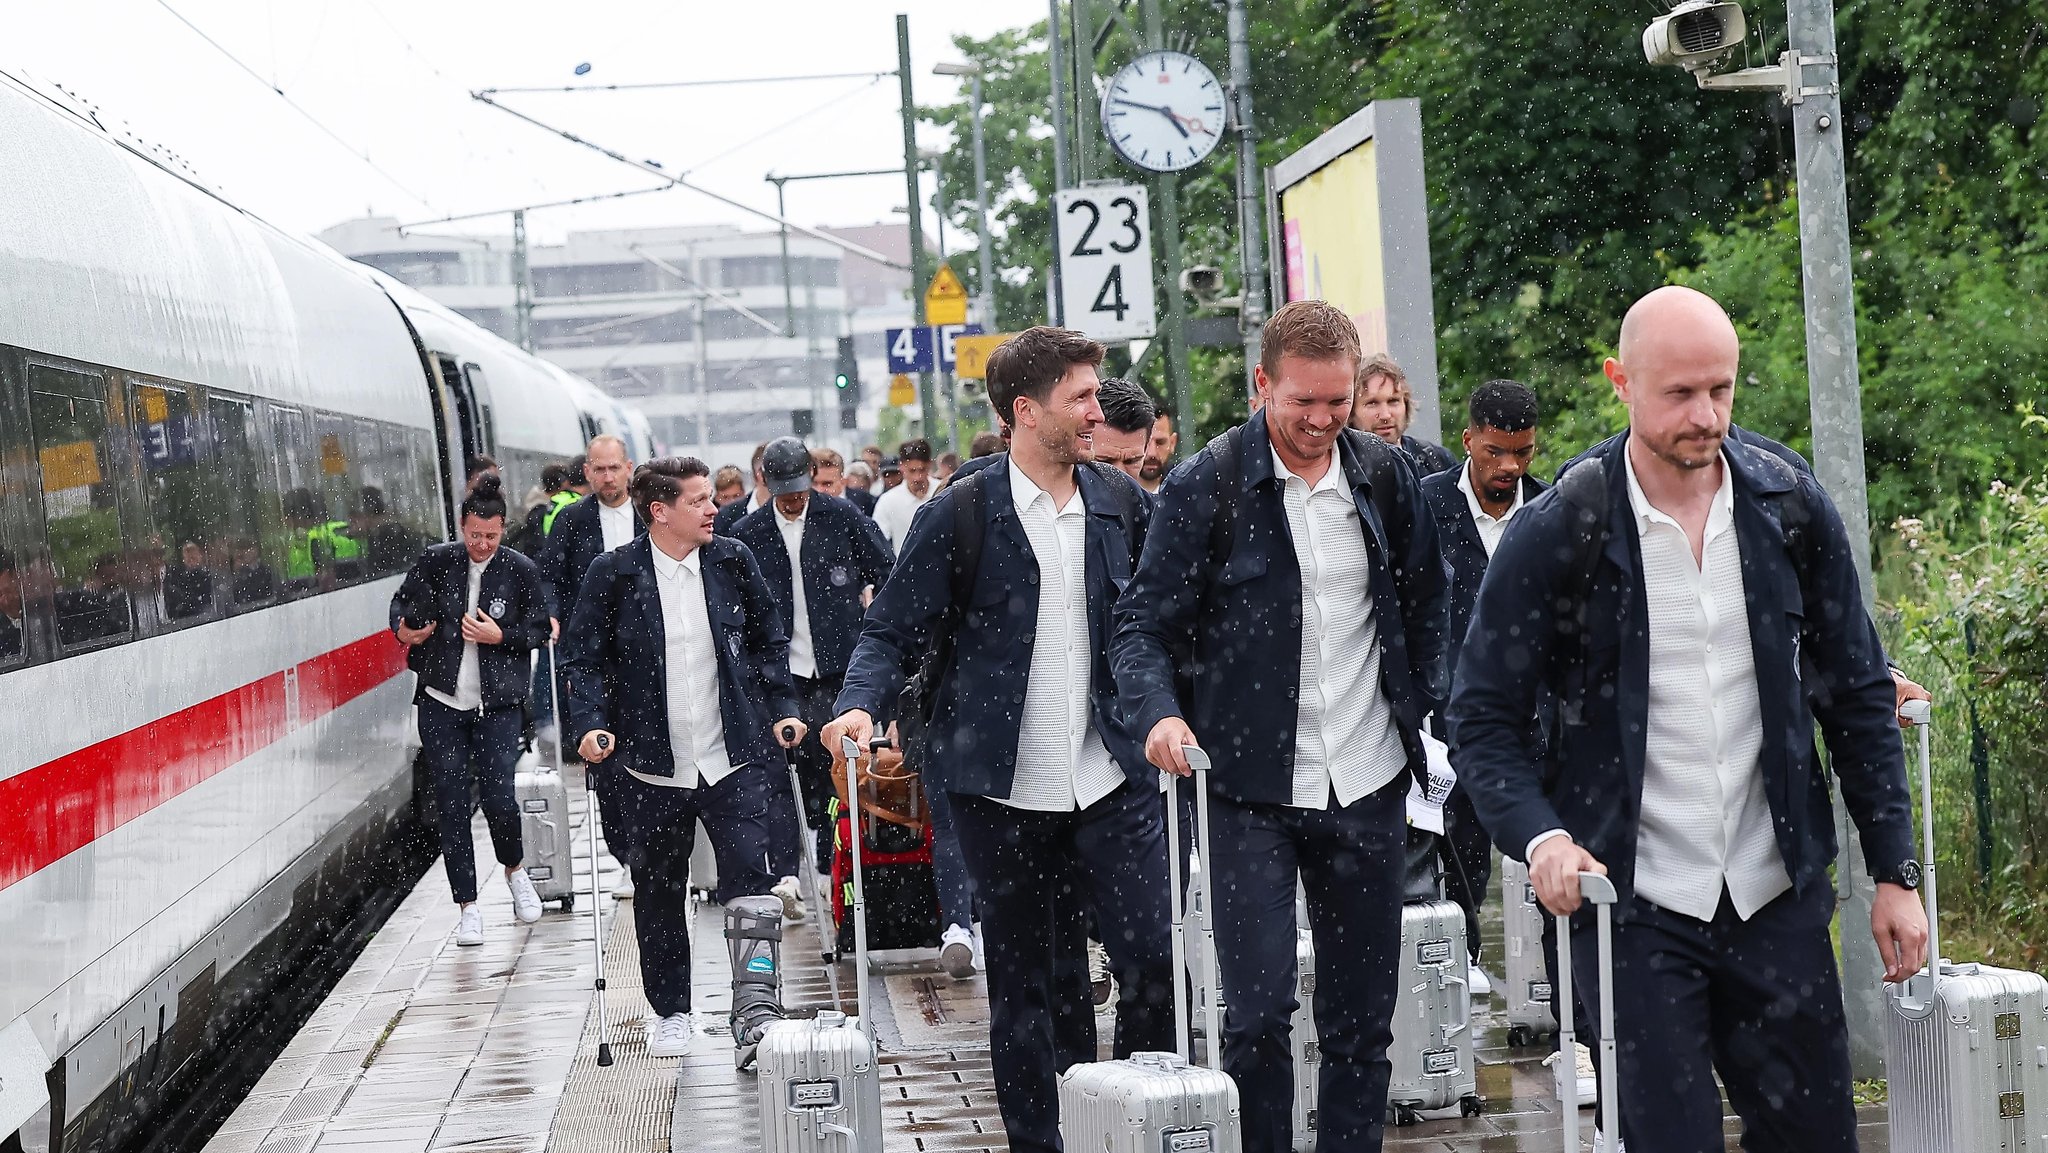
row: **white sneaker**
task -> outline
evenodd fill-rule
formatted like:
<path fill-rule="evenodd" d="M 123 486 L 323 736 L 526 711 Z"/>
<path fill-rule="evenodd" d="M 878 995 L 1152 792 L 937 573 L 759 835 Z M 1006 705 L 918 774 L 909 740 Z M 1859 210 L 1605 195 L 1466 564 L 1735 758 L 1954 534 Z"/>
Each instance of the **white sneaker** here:
<path fill-rule="evenodd" d="M 1468 966 L 1468 988 L 1473 997 L 1478 998 L 1490 996 L 1493 991 L 1490 980 L 1478 964 L 1474 962 Z"/>
<path fill-rule="evenodd" d="M 1581 1043 L 1575 1043 L 1574 1049 L 1576 1081 L 1576 1107 L 1583 1108 L 1593 1106 L 1597 1099 L 1597 1078 L 1592 1061 L 1590 1048 Z M 1562 1059 L 1562 1052 L 1554 1052 L 1543 1060 L 1544 1066 L 1553 1066 Z"/>
<path fill-rule="evenodd" d="M 790 921 L 802 921 L 806 919 L 806 912 L 798 878 L 791 876 L 784 876 L 772 887 L 769 893 L 782 901 L 784 919 Z"/>
<path fill-rule="evenodd" d="M 621 865 L 619 879 L 611 892 L 615 900 L 631 900 L 634 896 L 634 886 L 629 870 Z"/>
<path fill-rule="evenodd" d="M 687 1055 L 696 1034 L 689 1013 L 679 1013 L 660 1018 L 653 1026 L 647 1045 L 648 1056 L 655 1058 L 679 1058 Z"/>
<path fill-rule="evenodd" d="M 484 941 L 482 918 L 480 912 L 474 904 L 461 907 L 460 917 L 456 939 L 457 946 L 481 946 Z"/>
<path fill-rule="evenodd" d="M 542 903 L 532 882 L 523 868 L 517 868 L 507 873 L 507 884 L 513 898 L 516 918 L 520 923 L 529 924 L 537 922 L 542 917 Z"/>
<path fill-rule="evenodd" d="M 1610 1145 L 1609 1138 L 1601 1131 L 1596 1129 L 1593 1148 L 1595 1153 L 1625 1153 L 1625 1146 L 1622 1140 L 1617 1136 L 1613 1138 Z"/>
<path fill-rule="evenodd" d="M 939 953 L 940 964 L 952 979 L 964 980 L 974 976 L 977 970 L 973 933 L 961 925 L 952 925 L 945 928 Z"/>
<path fill-rule="evenodd" d="M 1107 1005 L 1113 997 L 1114 985 L 1105 948 L 1100 943 L 1090 940 L 1087 945 L 1090 983 L 1093 1004 L 1098 1009 Z"/>

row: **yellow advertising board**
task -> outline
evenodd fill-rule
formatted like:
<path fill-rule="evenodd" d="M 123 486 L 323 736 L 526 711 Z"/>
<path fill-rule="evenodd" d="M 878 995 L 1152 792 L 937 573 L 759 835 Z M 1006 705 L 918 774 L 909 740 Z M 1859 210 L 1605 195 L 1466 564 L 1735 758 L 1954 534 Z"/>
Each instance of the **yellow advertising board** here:
<path fill-rule="evenodd" d="M 1357 325 L 1364 353 L 1388 352 L 1386 284 L 1381 229 L 1376 140 L 1369 139 L 1280 194 L 1287 300 L 1321 299 L 1341 307 Z"/>
<path fill-rule="evenodd" d="M 986 364 L 990 355 L 1002 344 L 1014 337 L 1015 333 L 990 334 L 959 336 L 954 341 L 955 373 L 961 379 L 982 379 L 985 375 Z"/>

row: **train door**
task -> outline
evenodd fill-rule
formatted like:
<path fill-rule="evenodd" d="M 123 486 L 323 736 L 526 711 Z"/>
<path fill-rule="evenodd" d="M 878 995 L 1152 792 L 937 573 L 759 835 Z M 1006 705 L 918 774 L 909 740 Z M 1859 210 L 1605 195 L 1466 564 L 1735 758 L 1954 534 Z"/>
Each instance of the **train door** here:
<path fill-rule="evenodd" d="M 457 510 L 465 491 L 466 473 L 465 462 L 469 457 L 486 453 L 486 429 L 475 396 L 453 357 L 433 352 L 430 357 L 435 373 L 432 394 L 438 453 L 448 496 L 444 504 L 444 523 L 447 539 L 454 539 L 457 531 Z"/>

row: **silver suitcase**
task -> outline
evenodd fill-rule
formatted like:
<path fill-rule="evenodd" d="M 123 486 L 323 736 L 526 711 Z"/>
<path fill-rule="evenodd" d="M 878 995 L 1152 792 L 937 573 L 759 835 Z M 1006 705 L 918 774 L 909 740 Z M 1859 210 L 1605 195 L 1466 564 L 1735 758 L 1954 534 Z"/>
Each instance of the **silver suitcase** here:
<path fill-rule="evenodd" d="M 2048 982 L 2030 972 L 1939 960 L 1936 965 L 1886 989 L 1889 1148 L 1895 1153 L 2013 1153 L 2048 1150 Z M 1939 958 L 1932 805 L 1928 707 L 1926 702 L 1910 702 L 1902 712 L 1918 729 L 1926 861 L 1922 881 L 1929 925 L 1928 956 Z"/>
<path fill-rule="evenodd" d="M 520 771 L 515 774 L 515 792 L 520 814 L 524 869 L 542 901 L 559 901 L 564 910 L 573 909 L 576 897 L 573 885 L 573 845 L 566 781 L 557 768 L 537 767 L 532 771 Z"/>
<path fill-rule="evenodd" d="M 1455 902 L 1438 900 L 1403 906 L 1401 953 L 1397 963 L 1400 985 L 1388 1055 L 1393 1067 L 1389 1088 L 1389 1114 L 1395 1125 L 1411 1125 L 1419 1121 L 1418 1111 L 1459 1107 L 1463 1116 L 1477 1116 L 1480 1111 L 1473 1043 L 1464 912 Z"/>
<path fill-rule="evenodd" d="M 1529 882 L 1527 865 L 1507 858 L 1502 869 L 1503 943 L 1505 958 L 1504 998 L 1506 1002 L 1507 1040 L 1511 1047 L 1527 1046 L 1558 1031 L 1553 1006 L 1552 984 L 1543 959 L 1544 913 Z"/>
<path fill-rule="evenodd" d="M 755 1054 L 762 1153 L 883 1153 L 878 1047 L 867 1017 L 868 964 L 861 839 L 855 836 L 851 851 L 852 869 L 850 907 L 854 928 L 857 1018 L 827 1010 L 812 1020 L 784 1020 L 768 1024 Z M 854 778 L 861 750 L 849 739 L 842 739 L 849 795 L 855 795 Z"/>
<path fill-rule="evenodd" d="M 1614 1000 L 1613 929 L 1612 916 L 1618 893 L 1608 876 L 1583 872 L 1579 876 L 1581 898 L 1594 907 L 1597 936 L 1597 962 L 1599 970 L 1598 1011 L 1599 1116 L 1619 1128 L 1618 1079 L 1620 1068 L 1617 1058 Z M 1559 1042 L 1561 1053 L 1572 1053 L 1577 1042 L 1574 1014 L 1571 917 L 1563 914 L 1557 918 L 1558 964 L 1555 1003 L 1560 1007 Z M 1563 1146 L 1567 1153 L 1580 1153 L 1577 1070 L 1575 1060 L 1562 1060 L 1555 1065 L 1558 1108 L 1564 1122 Z"/>
<path fill-rule="evenodd" d="M 1182 973 L 1187 962 L 1180 881 L 1186 858 L 1179 845 L 1178 820 L 1167 820 L 1169 897 L 1172 925 L 1176 1053 L 1138 1053 L 1126 1060 L 1073 1064 L 1057 1081 L 1061 1138 L 1067 1149 L 1092 1153 L 1242 1153 L 1239 1097 L 1233 1080 L 1220 1069 L 1220 1028 L 1208 1030 L 1208 1068 L 1188 1062 L 1188 999 Z M 1196 772 L 1198 837 L 1203 861 L 1210 862 L 1206 756 L 1191 747 L 1186 753 Z M 1212 951 L 1196 963 L 1202 985 L 1214 991 L 1216 969 Z M 1214 940 L 1209 913 L 1202 917 L 1205 940 Z M 1174 809 L 1181 780 L 1175 776 L 1168 812 Z"/>
<path fill-rule="evenodd" d="M 1297 1006 L 1292 1016 L 1290 1039 L 1295 1077 L 1292 1146 L 1296 1153 L 1311 1153 L 1317 1146 L 1319 1081 L 1321 1066 L 1320 1044 L 1313 1013 L 1313 999 L 1316 983 L 1313 938 L 1304 917 L 1297 924 Z"/>

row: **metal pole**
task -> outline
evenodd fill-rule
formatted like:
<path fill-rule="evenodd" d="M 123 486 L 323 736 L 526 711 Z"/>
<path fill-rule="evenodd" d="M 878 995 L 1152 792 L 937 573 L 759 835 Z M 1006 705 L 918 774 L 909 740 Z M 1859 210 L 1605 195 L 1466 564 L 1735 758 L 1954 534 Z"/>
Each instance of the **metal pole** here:
<path fill-rule="evenodd" d="M 929 279 L 923 239 L 918 149 L 915 138 L 915 111 L 907 14 L 898 14 L 896 18 L 904 157 L 912 275 L 911 293 L 915 325 L 922 328 L 927 322 L 924 300 L 924 291 Z M 918 374 L 923 434 L 928 438 L 936 435 L 938 424 L 937 407 L 930 372 Z"/>
<path fill-rule="evenodd" d="M 996 316 L 992 247 L 983 119 L 983 76 L 978 72 L 972 77 L 971 98 L 973 105 L 972 134 L 977 211 L 979 220 L 979 287 L 981 320 L 989 333 L 1000 331 Z"/>
<path fill-rule="evenodd" d="M 512 276 L 515 293 L 515 343 L 530 354 L 534 351 L 533 326 L 533 296 L 530 273 L 528 244 L 523 208 L 512 212 L 513 233 Z"/>
<path fill-rule="evenodd" d="M 1071 67 L 1071 97 L 1073 104 L 1073 120 L 1071 126 L 1074 177 L 1077 185 L 1086 183 L 1095 169 L 1091 147 L 1092 136 L 1087 105 L 1089 97 L 1093 95 L 1092 83 L 1094 55 L 1087 0 L 1069 0 L 1070 35 L 1068 56 Z"/>
<path fill-rule="evenodd" d="M 1059 0 L 1049 0 L 1050 8 L 1047 26 L 1048 52 L 1051 81 L 1051 102 L 1054 139 L 1054 191 L 1070 188 L 1067 158 L 1069 135 L 1065 70 L 1065 53 L 1061 28 L 1063 18 Z"/>
<path fill-rule="evenodd" d="M 1812 433 L 1816 477 L 1836 503 L 1846 527 L 1867 608 L 1871 602 L 1868 517 L 1841 106 L 1837 91 L 1834 0 L 1788 0 L 1788 49 L 1803 56 L 1824 58 L 1826 62 L 1807 74 L 1802 86 L 1823 89 L 1791 107 L 1795 146 Z M 1849 1026 L 1852 1065 L 1858 1078 L 1883 1076 L 1882 964 L 1868 930 L 1874 888 L 1856 836 L 1847 836 L 1838 877 L 1845 1007 Z"/>
<path fill-rule="evenodd" d="M 1165 268 L 1164 296 L 1168 330 L 1163 336 L 1165 342 L 1167 383 L 1174 414 L 1175 430 L 1191 447 L 1198 443 L 1193 436 L 1194 419 L 1185 330 L 1186 311 L 1180 284 L 1182 269 L 1181 235 L 1176 174 L 1162 173 L 1156 180 Z M 1143 15 L 1148 49 L 1157 50 L 1165 46 L 1159 0 L 1144 0 Z"/>
<path fill-rule="evenodd" d="M 1248 391 L 1252 384 L 1252 373 L 1261 356 L 1262 328 L 1266 315 L 1267 270 L 1263 239 L 1263 217 L 1260 203 L 1261 179 L 1256 147 L 1257 140 L 1251 95 L 1247 15 L 1244 0 L 1229 0 L 1227 21 L 1231 92 L 1238 133 L 1237 207 L 1241 242 L 1242 308 L 1239 316 L 1246 357 L 1244 368 Z"/>
<path fill-rule="evenodd" d="M 789 236 L 784 199 L 784 181 L 772 175 L 767 178 L 777 186 L 777 216 L 783 220 L 779 226 L 780 238 L 780 259 L 785 292 L 785 305 L 784 330 L 786 335 L 793 338 L 796 334 L 793 315 L 793 296 L 789 244 Z"/>
<path fill-rule="evenodd" d="M 945 238 L 945 224 L 946 206 L 943 172 L 943 154 L 935 154 L 933 159 L 935 188 L 932 204 L 935 212 L 938 265 L 946 266 L 949 255 Z M 941 368 L 940 383 L 947 396 L 946 447 L 958 452 L 960 443 L 959 402 L 958 382 L 955 372 Z M 940 363 L 941 339 L 939 327 L 933 326 L 934 361 Z M 929 429 L 925 435 L 936 439 L 935 433 Z"/>
<path fill-rule="evenodd" d="M 700 286 L 696 294 L 696 302 L 694 333 L 698 362 L 698 380 L 700 403 L 698 426 L 698 446 L 700 459 L 709 459 L 709 437 L 708 428 L 711 405 L 709 378 L 707 329 L 705 311 L 708 295 L 702 288 L 702 272 L 695 255 L 695 250 L 692 246 L 687 253 L 692 280 Z"/>

